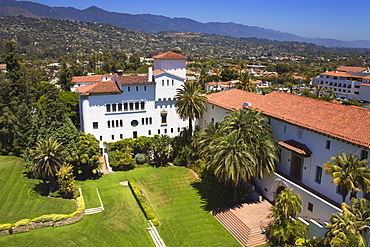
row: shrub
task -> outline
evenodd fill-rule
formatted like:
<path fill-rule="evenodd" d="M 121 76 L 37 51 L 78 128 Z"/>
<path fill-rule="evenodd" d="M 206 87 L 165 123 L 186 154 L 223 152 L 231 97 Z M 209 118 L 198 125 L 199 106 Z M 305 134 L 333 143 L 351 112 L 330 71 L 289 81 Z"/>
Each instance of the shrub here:
<path fill-rule="evenodd" d="M 69 218 L 68 215 L 62 214 L 54 214 L 52 220 L 54 222 L 55 222 L 67 219 Z"/>
<path fill-rule="evenodd" d="M 14 222 L 14 227 L 26 226 L 32 221 L 29 219 L 24 219 L 20 220 L 15 223 Z"/>
<path fill-rule="evenodd" d="M 147 203 L 145 198 L 141 193 L 141 192 L 134 182 L 133 180 L 129 180 L 129 185 L 133 193 L 143 212 L 147 219 L 152 221 L 155 226 L 159 226 L 159 221 L 156 217 L 152 210 Z"/>
<path fill-rule="evenodd" d="M 5 224 L 0 224 L 0 231 L 7 230 L 11 230 L 13 226 L 13 224 L 7 223 Z"/>
<path fill-rule="evenodd" d="M 45 222 L 52 221 L 53 217 L 53 215 L 51 214 L 47 215 L 43 215 L 33 219 L 31 220 L 36 223 L 41 222 Z"/>
<path fill-rule="evenodd" d="M 144 164 L 146 161 L 146 155 L 142 153 L 137 153 L 134 157 L 137 163 L 140 164 Z"/>

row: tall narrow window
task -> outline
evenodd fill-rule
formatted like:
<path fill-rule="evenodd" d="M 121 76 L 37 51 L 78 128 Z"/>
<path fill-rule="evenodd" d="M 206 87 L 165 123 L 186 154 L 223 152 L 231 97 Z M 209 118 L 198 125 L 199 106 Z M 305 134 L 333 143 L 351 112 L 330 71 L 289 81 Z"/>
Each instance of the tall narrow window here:
<path fill-rule="evenodd" d="M 107 122 L 107 127 L 110 128 L 111 128 L 109 119 Z"/>
<path fill-rule="evenodd" d="M 319 184 L 321 184 L 322 174 L 322 169 L 323 171 L 322 167 L 318 166 L 316 166 L 315 182 Z"/>
<path fill-rule="evenodd" d="M 167 86 L 169 86 L 169 80 L 167 78 Z"/>
<path fill-rule="evenodd" d="M 364 150 L 361 151 L 361 157 L 360 155 L 361 160 L 366 159 L 368 159 L 368 152 Z"/>
<path fill-rule="evenodd" d="M 106 104 L 106 112 L 111 112 L 111 105 L 110 104 Z"/>
<path fill-rule="evenodd" d="M 158 129 L 158 134 L 160 134 L 160 129 Z"/>
<path fill-rule="evenodd" d="M 128 111 L 128 103 L 124 103 L 124 111 Z"/>
<path fill-rule="evenodd" d="M 167 125 L 167 111 L 166 110 L 162 110 L 161 113 L 161 125 Z"/>
<path fill-rule="evenodd" d="M 139 87 L 137 85 L 136 87 L 136 91 L 139 91 Z"/>
<path fill-rule="evenodd" d="M 103 137 L 101 135 L 99 139 L 100 139 L 101 142 L 103 139 Z"/>
<path fill-rule="evenodd" d="M 150 124 L 148 122 L 148 118 L 146 118 L 145 121 L 146 125 Z"/>
<path fill-rule="evenodd" d="M 93 129 L 98 129 L 98 122 L 93 122 Z"/>
<path fill-rule="evenodd" d="M 145 110 L 145 102 L 140 102 L 141 110 Z"/>
<path fill-rule="evenodd" d="M 137 131 L 133 131 L 133 139 L 136 139 L 137 137 Z"/>
<path fill-rule="evenodd" d="M 116 104 L 112 104 L 112 112 L 116 112 L 117 109 Z"/>
<path fill-rule="evenodd" d="M 111 121 L 112 128 L 114 128 L 115 127 L 114 122 L 114 120 Z"/>
<path fill-rule="evenodd" d="M 148 134 L 150 137 L 151 134 L 151 130 L 148 130 Z"/>
<path fill-rule="evenodd" d="M 174 128 L 171 128 L 171 132 L 172 134 L 174 130 L 172 129 Z"/>
<path fill-rule="evenodd" d="M 123 139 L 123 134 L 120 134 L 120 139 Z"/>
<path fill-rule="evenodd" d="M 309 202 L 308 203 L 308 210 L 311 212 L 313 212 L 313 204 Z"/>
<path fill-rule="evenodd" d="M 130 111 L 133 111 L 134 109 L 134 103 L 129 103 L 130 109 Z"/>
<path fill-rule="evenodd" d="M 162 80 L 162 86 L 164 86 L 164 80 Z"/>
<path fill-rule="evenodd" d="M 114 140 L 114 135 L 111 135 L 111 139 Z"/>
<path fill-rule="evenodd" d="M 286 126 L 284 126 L 284 133 L 286 133 Z"/>
<path fill-rule="evenodd" d="M 174 86 L 174 80 L 172 78 L 172 86 Z"/>
<path fill-rule="evenodd" d="M 122 103 L 118 103 L 117 106 L 118 104 L 118 111 L 122 111 Z"/>
<path fill-rule="evenodd" d="M 139 110 L 139 102 L 135 102 L 135 110 Z"/>
<path fill-rule="evenodd" d="M 128 92 L 130 92 L 130 87 L 128 87 Z"/>
<path fill-rule="evenodd" d="M 142 125 L 146 124 L 145 123 L 145 119 L 143 117 L 142 119 Z"/>
<path fill-rule="evenodd" d="M 121 118 L 120 123 L 120 127 L 123 127 L 123 120 Z"/>
<path fill-rule="evenodd" d="M 330 150 L 331 145 L 331 141 L 327 140 L 326 143 L 326 149 Z"/>
<path fill-rule="evenodd" d="M 149 120 L 149 124 L 152 125 L 152 117 L 150 117 Z"/>
<path fill-rule="evenodd" d="M 116 127 L 119 127 L 119 120 L 116 120 Z"/>
<path fill-rule="evenodd" d="M 144 87 L 144 91 L 146 91 L 147 90 L 145 85 Z"/>
<path fill-rule="evenodd" d="M 164 129 L 164 133 L 166 134 L 167 133 L 167 129 Z"/>

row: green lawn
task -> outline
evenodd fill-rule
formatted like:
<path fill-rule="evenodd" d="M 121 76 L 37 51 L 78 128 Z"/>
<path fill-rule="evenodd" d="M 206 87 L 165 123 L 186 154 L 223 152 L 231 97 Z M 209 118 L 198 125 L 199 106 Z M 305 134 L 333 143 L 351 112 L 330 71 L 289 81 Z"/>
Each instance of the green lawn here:
<path fill-rule="evenodd" d="M 31 219 L 45 214 L 58 213 L 68 214 L 76 210 L 75 202 L 71 200 L 65 200 L 41 196 L 35 193 L 34 188 L 36 184 L 40 183 L 41 180 L 29 179 L 23 174 L 24 170 L 24 159 L 19 158 L 0 156 L 0 223 L 13 223 L 21 219 L 27 218 Z"/>
<path fill-rule="evenodd" d="M 118 182 L 130 179 L 134 179 L 138 186 L 143 190 L 160 221 L 161 225 L 158 229 L 159 233 L 167 246 L 240 246 L 238 242 L 228 233 L 207 210 L 220 206 L 217 199 L 197 181 L 193 173 L 189 169 L 178 167 L 171 167 L 159 168 L 147 167 L 125 172 L 117 172 L 113 174 L 105 175 L 101 178 L 96 180 L 78 181 L 77 186 L 81 187 L 87 208 L 100 206 L 95 187 L 98 188 L 105 208 L 103 213 L 88 215 L 81 221 L 72 225 L 54 228 L 49 227 L 15 235 L 0 237 L 0 246 L 121 246 L 154 246 L 149 234 L 145 228 L 149 225 L 145 219 L 128 187 L 121 186 Z M 22 200 L 17 202 L 23 210 L 26 216 L 28 204 Z M 1 202 L 13 199 L 8 195 L 0 194 Z M 2 157 L 0 161 L 0 170 L 4 165 L 4 159 L 10 160 L 15 158 Z M 0 219 L 6 214 L 3 208 L 0 212 Z M 29 179 L 21 176 L 23 184 Z M 0 172 L 0 186 L 4 183 Z M 41 198 L 49 204 L 50 198 Z M 36 194 L 32 193 L 28 196 L 38 198 Z M 21 167 L 21 160 L 16 159 Z"/>

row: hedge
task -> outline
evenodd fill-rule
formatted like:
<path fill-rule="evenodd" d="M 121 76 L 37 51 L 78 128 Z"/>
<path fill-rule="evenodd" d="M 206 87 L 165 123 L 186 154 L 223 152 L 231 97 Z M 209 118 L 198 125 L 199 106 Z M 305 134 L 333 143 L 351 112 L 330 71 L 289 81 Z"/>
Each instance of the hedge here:
<path fill-rule="evenodd" d="M 51 222 L 56 222 L 79 216 L 84 213 L 85 209 L 85 206 L 84 201 L 82 196 L 80 196 L 76 198 L 77 210 L 72 213 L 67 215 L 65 214 L 53 214 L 43 215 L 35 218 L 31 220 L 32 219 L 23 219 L 13 223 L 0 224 L 0 231 L 9 230 L 13 230 L 11 229 L 15 228 L 23 226 L 28 226 L 31 222 L 38 223 L 44 222 L 48 222 L 53 221 Z"/>
<path fill-rule="evenodd" d="M 153 225 L 158 226 L 160 225 L 159 220 L 155 215 L 154 213 L 147 203 L 147 202 L 144 196 L 142 195 L 140 190 L 136 185 L 133 180 L 129 180 L 129 185 L 131 189 L 131 190 L 140 206 L 145 215 L 147 219 L 152 221 Z"/>

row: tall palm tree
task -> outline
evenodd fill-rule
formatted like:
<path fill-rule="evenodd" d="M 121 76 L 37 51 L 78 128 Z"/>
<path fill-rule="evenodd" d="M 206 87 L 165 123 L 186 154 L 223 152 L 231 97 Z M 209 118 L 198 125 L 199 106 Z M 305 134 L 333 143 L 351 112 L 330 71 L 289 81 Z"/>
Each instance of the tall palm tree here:
<path fill-rule="evenodd" d="M 199 86 L 195 81 L 186 81 L 181 89 L 177 89 L 177 93 L 175 96 L 176 101 L 175 106 L 177 114 L 184 120 L 187 119 L 189 120 L 189 140 L 192 135 L 193 130 L 192 125 L 193 120 L 201 118 L 205 110 L 205 103 L 207 100 Z"/>
<path fill-rule="evenodd" d="M 210 165 L 217 179 L 221 182 L 225 184 L 230 185 L 234 188 L 234 193 L 238 187 L 244 187 L 255 173 L 256 171 L 256 163 L 254 155 L 250 153 L 245 142 L 239 137 L 237 133 L 232 133 L 221 137 L 223 138 L 218 138 L 215 142 L 211 143 L 210 150 L 212 153 L 210 156 Z"/>
<path fill-rule="evenodd" d="M 331 162 L 329 161 L 324 164 L 324 170 L 327 174 L 333 178 L 332 182 L 338 186 L 340 186 L 342 197 L 343 203 L 345 200 L 347 195 L 351 190 L 350 198 L 356 198 L 356 194 L 361 189 L 366 192 L 370 192 L 370 170 L 367 164 L 368 163 L 366 159 L 360 160 L 358 155 L 353 155 L 351 151 L 348 155 L 342 150 L 339 155 L 331 158 Z"/>
<path fill-rule="evenodd" d="M 302 205 L 301 204 L 302 202 L 299 194 L 294 194 L 293 189 L 289 189 L 285 188 L 276 198 L 274 207 L 272 207 L 270 216 L 274 218 L 274 220 L 279 221 L 289 220 L 291 217 L 296 218 L 297 218 L 302 209 Z"/>
<path fill-rule="evenodd" d="M 33 164 L 30 166 L 30 170 L 33 174 L 46 180 L 47 177 L 49 180 L 50 191 L 52 192 L 56 190 L 55 181 L 55 175 L 59 170 L 61 166 L 65 163 L 65 154 L 61 143 L 59 143 L 50 137 L 48 139 L 44 139 L 40 140 L 36 143 L 36 147 L 30 151 L 30 158 Z"/>
<path fill-rule="evenodd" d="M 244 141 L 247 145 L 249 151 L 254 155 L 257 166 L 256 167 L 256 173 L 261 179 L 265 171 L 269 174 L 275 171 L 275 165 L 278 158 L 278 147 L 267 118 L 262 115 L 262 113 L 255 110 L 235 110 L 221 122 L 220 133 L 237 133 Z"/>
<path fill-rule="evenodd" d="M 322 86 L 317 85 L 316 88 L 316 94 L 318 98 L 321 98 L 322 94 L 322 92 L 326 89 Z"/>
<path fill-rule="evenodd" d="M 252 82 L 252 76 L 249 72 L 245 72 L 240 75 L 240 82 L 237 86 L 237 88 L 246 91 L 251 92 L 255 92 L 257 91 L 257 87 Z"/>
<path fill-rule="evenodd" d="M 304 237 L 306 231 L 306 227 L 302 222 L 298 220 L 294 220 L 293 218 L 297 218 L 302 209 L 301 200 L 299 194 L 295 194 L 292 189 L 284 189 L 277 197 L 275 201 L 275 205 L 270 208 L 271 212 L 272 213 L 268 216 L 274 220 L 269 225 L 268 235 L 272 242 L 277 246 L 291 246 L 295 243 L 296 239 L 300 237 Z"/>

